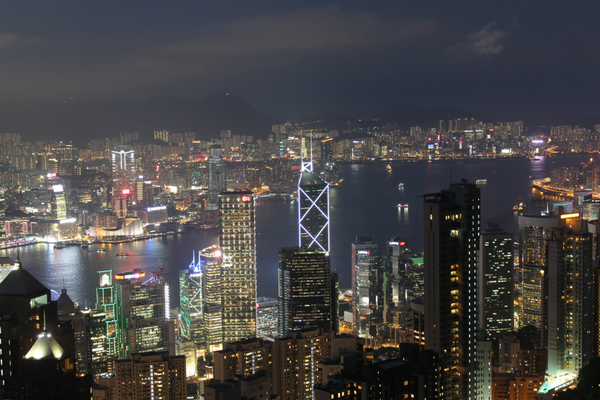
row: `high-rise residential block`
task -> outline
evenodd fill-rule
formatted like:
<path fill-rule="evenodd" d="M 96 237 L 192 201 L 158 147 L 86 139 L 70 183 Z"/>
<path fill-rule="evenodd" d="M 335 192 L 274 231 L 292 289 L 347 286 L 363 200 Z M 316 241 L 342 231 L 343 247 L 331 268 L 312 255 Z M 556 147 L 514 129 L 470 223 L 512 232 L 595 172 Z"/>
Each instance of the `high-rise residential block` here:
<path fill-rule="evenodd" d="M 543 328 L 542 304 L 543 298 L 542 291 L 544 274 L 547 269 L 547 246 L 549 241 L 555 238 L 559 225 L 560 218 L 553 216 L 529 216 L 523 215 L 518 218 L 519 229 L 520 255 L 521 264 L 520 267 L 522 279 L 522 299 L 521 322 L 522 326 L 531 325 L 541 329 Z"/>
<path fill-rule="evenodd" d="M 332 341 L 334 336 L 333 332 L 319 329 L 307 329 L 296 331 L 290 331 L 286 336 L 278 338 L 273 344 L 274 376 L 274 385 L 273 392 L 280 396 L 280 400 L 312 400 L 314 396 L 314 388 L 319 380 L 319 374 L 318 365 L 320 361 L 331 358 L 332 354 Z"/>
<path fill-rule="evenodd" d="M 554 239 L 548 242 L 548 267 L 544 274 L 543 290 L 545 302 L 544 313 L 545 328 L 542 333 L 543 341 L 547 346 L 548 358 L 547 376 L 556 378 L 556 384 L 561 384 L 561 376 L 568 375 L 575 379 L 580 369 L 594 357 L 593 329 L 594 331 L 593 308 L 594 289 L 593 284 L 593 251 L 592 236 L 588 231 L 587 221 L 577 218 L 563 218 L 569 214 L 561 216 L 561 228 Z"/>
<path fill-rule="evenodd" d="M 477 369 L 478 283 L 477 278 L 480 229 L 480 191 L 475 184 L 463 183 L 451 184 L 448 190 L 424 195 L 424 265 L 425 287 L 424 305 L 425 323 L 425 348 L 438 352 L 441 371 L 440 397 L 446 399 L 465 399 L 475 398 L 477 386 Z"/>
<path fill-rule="evenodd" d="M 219 246 L 222 252 L 222 284 L 223 342 L 233 342 L 246 337 L 255 337 L 256 331 L 256 258 L 254 197 L 252 192 L 224 192 L 219 195 Z"/>
<path fill-rule="evenodd" d="M 185 356 L 172 356 L 167 352 L 152 352 L 148 353 L 133 353 L 130 358 L 115 361 L 114 366 L 116 378 L 116 400 L 125 399 L 161 399 L 183 400 L 187 398 L 186 383 L 186 367 Z"/>

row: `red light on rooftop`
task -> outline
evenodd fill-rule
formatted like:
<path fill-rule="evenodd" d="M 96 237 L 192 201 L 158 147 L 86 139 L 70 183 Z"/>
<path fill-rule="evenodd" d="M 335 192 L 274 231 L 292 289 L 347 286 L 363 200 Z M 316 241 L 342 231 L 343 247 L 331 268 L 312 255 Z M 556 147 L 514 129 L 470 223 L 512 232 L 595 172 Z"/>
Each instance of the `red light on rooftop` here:
<path fill-rule="evenodd" d="M 400 242 L 399 244 L 400 246 L 404 246 L 407 244 L 404 242 Z"/>

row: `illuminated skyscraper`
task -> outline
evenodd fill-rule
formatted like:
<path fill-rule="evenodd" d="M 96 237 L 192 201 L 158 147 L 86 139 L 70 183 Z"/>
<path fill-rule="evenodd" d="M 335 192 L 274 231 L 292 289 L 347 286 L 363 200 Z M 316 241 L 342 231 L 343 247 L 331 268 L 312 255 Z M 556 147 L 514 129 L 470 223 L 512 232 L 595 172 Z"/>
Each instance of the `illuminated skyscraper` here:
<path fill-rule="evenodd" d="M 337 319 L 337 315 L 332 315 L 333 308 L 331 304 L 334 296 L 331 291 L 332 290 L 329 254 L 320 251 L 297 248 L 283 248 L 279 254 L 279 326 L 278 331 L 281 336 L 285 336 L 288 331 L 301 329 L 318 327 L 329 330 L 334 330 L 332 323 Z"/>
<path fill-rule="evenodd" d="M 486 330 L 488 334 L 494 337 L 499 337 L 503 334 L 508 334 L 514 330 L 514 315 L 513 292 L 514 288 L 513 277 L 514 273 L 513 246 L 514 236 L 497 228 L 489 228 L 481 235 L 480 242 L 479 301 L 479 327 Z"/>
<path fill-rule="evenodd" d="M 96 289 L 96 311 L 104 314 L 104 321 L 106 329 L 106 343 L 103 349 L 108 360 L 115 359 L 124 358 L 126 354 L 126 342 L 123 329 L 123 322 L 121 318 L 121 305 L 120 286 L 114 284 L 112 270 L 106 270 L 102 271 L 98 271 L 98 285 Z"/>
<path fill-rule="evenodd" d="M 226 165 L 222 158 L 223 151 L 220 145 L 211 145 L 209 148 L 209 153 L 210 155 L 208 160 L 209 170 L 209 210 L 217 210 L 219 193 L 227 191 L 226 170 Z"/>
<path fill-rule="evenodd" d="M 53 184 L 52 187 L 53 191 L 52 212 L 57 220 L 63 220 L 67 218 L 67 205 L 66 194 L 64 188 L 62 184 Z"/>
<path fill-rule="evenodd" d="M 554 385 L 563 383 L 562 379 L 568 377 L 575 379 L 581 368 L 589 362 L 594 355 L 593 329 L 594 331 L 593 304 L 594 291 L 593 284 L 593 243 L 592 234 L 588 232 L 588 222 L 578 218 L 576 214 L 563 214 L 560 218 L 561 227 L 554 240 L 548 241 L 548 268 L 544 274 L 543 293 L 548 305 L 544 304 L 544 327 L 542 337 L 548 353 L 547 383 L 551 383 L 552 378 L 556 379 Z"/>
<path fill-rule="evenodd" d="M 441 374 L 440 399 L 474 399 L 477 386 L 477 336 L 478 318 L 477 291 L 478 255 L 480 231 L 480 191 L 473 183 L 450 184 L 449 190 L 424 195 L 424 265 L 425 287 L 424 303 L 425 327 L 425 348 L 437 351 L 441 364 Z"/>
<path fill-rule="evenodd" d="M 222 348 L 223 338 L 222 318 L 221 251 L 217 246 L 212 246 L 200 251 L 198 262 L 193 261 L 187 270 L 180 271 L 180 295 L 181 327 L 182 335 L 194 341 L 199 348 L 205 348 L 211 352 Z"/>
<path fill-rule="evenodd" d="M 384 285 L 383 281 L 384 269 L 384 260 L 380 250 L 377 245 L 373 241 L 373 235 L 357 236 L 356 242 L 352 244 L 352 279 L 353 301 L 352 301 L 354 317 L 355 331 L 359 336 L 369 339 L 377 339 L 379 336 L 379 331 L 384 321 L 383 315 L 384 311 Z"/>
<path fill-rule="evenodd" d="M 309 170 L 305 168 L 302 172 L 298 185 L 298 201 L 299 207 L 298 211 L 299 247 L 318 250 L 328 253 L 330 250 L 330 232 L 329 199 L 329 185 Z"/>
<path fill-rule="evenodd" d="M 165 282 L 163 276 L 153 273 L 146 273 L 137 269 L 132 272 L 115 275 L 115 279 L 119 281 L 121 287 L 123 303 L 122 302 L 123 317 L 127 325 L 127 336 L 128 354 L 134 352 L 163 351 L 174 351 L 174 328 L 173 321 L 169 321 L 169 301 L 168 286 Z"/>
<path fill-rule="evenodd" d="M 520 254 L 522 281 L 522 299 L 523 304 L 521 312 L 521 322 L 523 326 L 532 325 L 540 329 L 543 327 L 542 309 L 543 307 L 542 302 L 543 298 L 542 294 L 543 276 L 547 269 L 547 247 L 548 241 L 555 238 L 559 224 L 559 218 L 551 216 L 519 216 L 518 220 L 520 239 Z"/>
<path fill-rule="evenodd" d="M 279 316 L 278 307 L 279 303 L 277 299 L 266 297 L 259 297 L 257 300 L 257 337 L 268 336 L 266 335 L 277 334 L 278 330 L 278 324 Z"/>
<path fill-rule="evenodd" d="M 224 192 L 219 195 L 219 246 L 222 252 L 222 286 L 223 342 L 233 342 L 246 337 L 254 337 L 256 333 L 256 249 L 254 199 L 253 192 Z"/>
<path fill-rule="evenodd" d="M 112 178 L 115 190 L 121 189 L 125 187 L 130 187 L 135 178 L 136 167 L 135 164 L 135 152 L 126 146 L 118 146 L 115 150 L 111 151 L 112 171 Z"/>
<path fill-rule="evenodd" d="M 194 341 L 199 347 L 205 341 L 201 331 L 203 323 L 203 271 L 199 259 L 197 263 L 193 251 L 193 259 L 188 268 L 180 271 L 179 276 L 180 309 L 181 327 L 181 336 L 182 336 Z"/>

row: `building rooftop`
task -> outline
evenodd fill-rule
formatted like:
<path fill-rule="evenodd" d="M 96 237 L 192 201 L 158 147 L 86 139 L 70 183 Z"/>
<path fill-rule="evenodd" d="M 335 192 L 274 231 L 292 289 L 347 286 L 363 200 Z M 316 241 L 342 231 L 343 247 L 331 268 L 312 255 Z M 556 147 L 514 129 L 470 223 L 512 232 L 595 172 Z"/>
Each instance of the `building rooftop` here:
<path fill-rule="evenodd" d="M 24 358 L 27 359 L 35 359 L 37 360 L 49 357 L 56 359 L 60 359 L 64 354 L 64 350 L 52 336 L 46 332 L 41 333 L 37 340 L 29 351 Z"/>
<path fill-rule="evenodd" d="M 48 289 L 26 270 L 22 268 L 18 268 L 18 269 L 11 271 L 8 275 L 0 284 L 0 295 L 9 296 L 27 296 L 41 292 L 48 291 Z"/>
<path fill-rule="evenodd" d="M 324 187 L 328 185 L 327 184 L 315 174 L 305 171 L 303 171 L 299 182 L 300 186 L 320 186 Z"/>
<path fill-rule="evenodd" d="M 0 257 L 0 266 L 13 265 L 14 263 L 10 257 Z"/>

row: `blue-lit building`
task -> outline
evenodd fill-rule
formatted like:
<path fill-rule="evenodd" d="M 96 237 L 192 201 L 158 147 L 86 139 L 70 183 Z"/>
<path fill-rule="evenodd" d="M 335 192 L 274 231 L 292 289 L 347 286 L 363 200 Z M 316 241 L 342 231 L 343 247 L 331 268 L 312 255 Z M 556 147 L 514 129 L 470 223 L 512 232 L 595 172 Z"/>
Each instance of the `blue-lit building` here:
<path fill-rule="evenodd" d="M 221 267 L 221 251 L 216 245 L 200 250 L 197 261 L 195 256 L 187 269 L 180 271 L 179 283 L 180 295 L 181 335 L 194 341 L 199 348 L 204 349 L 210 352 L 221 349 L 223 342 Z"/>

